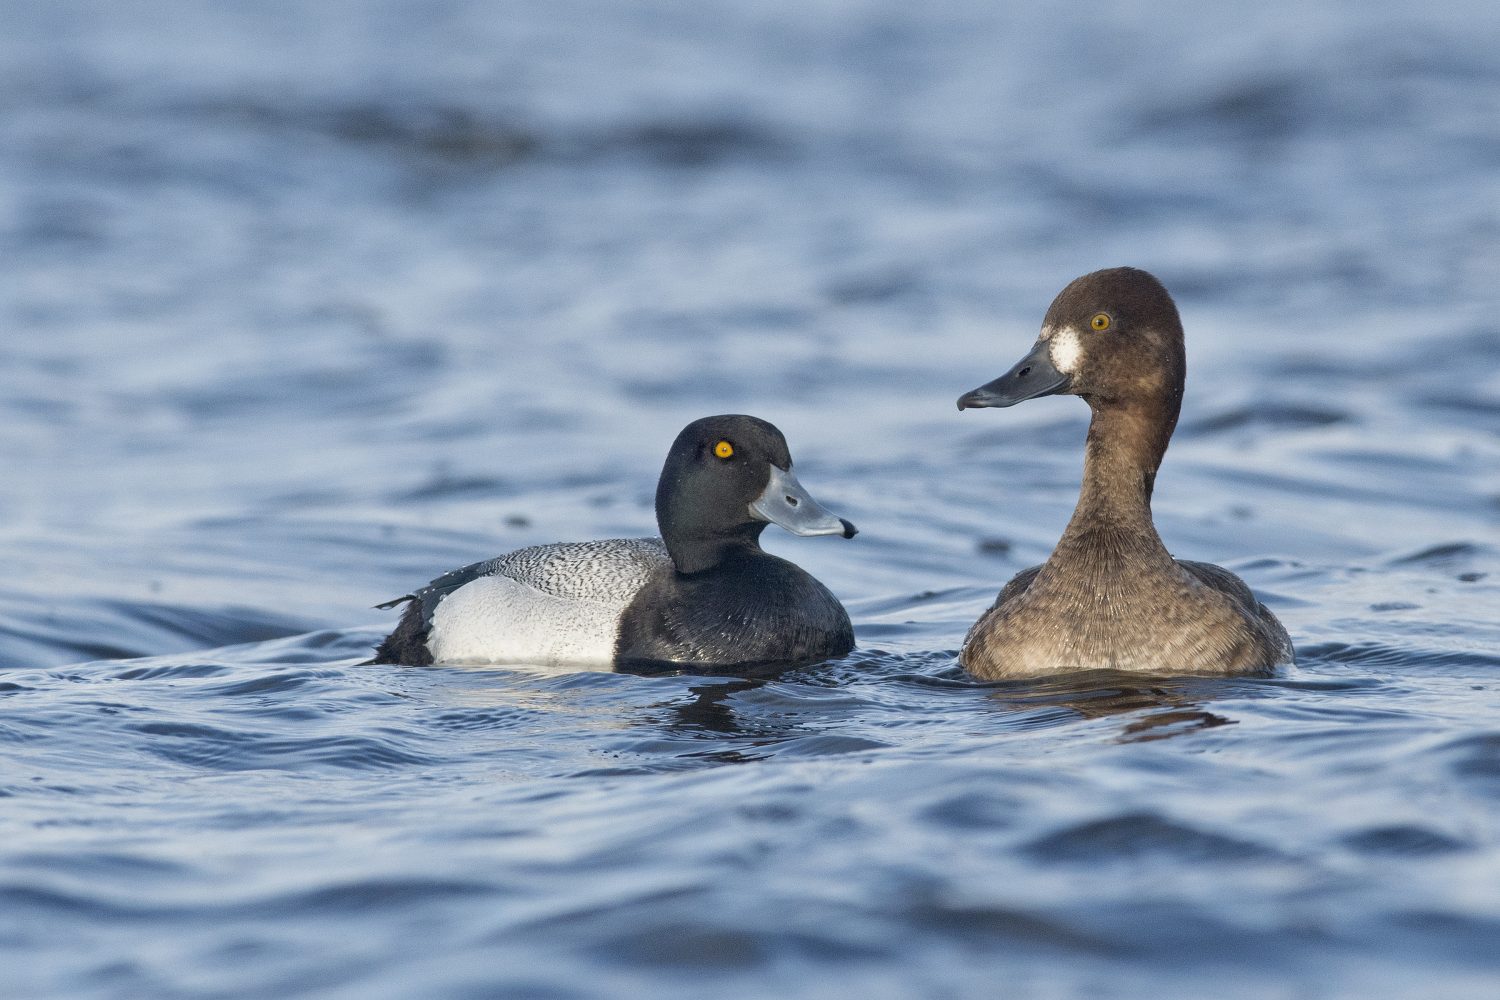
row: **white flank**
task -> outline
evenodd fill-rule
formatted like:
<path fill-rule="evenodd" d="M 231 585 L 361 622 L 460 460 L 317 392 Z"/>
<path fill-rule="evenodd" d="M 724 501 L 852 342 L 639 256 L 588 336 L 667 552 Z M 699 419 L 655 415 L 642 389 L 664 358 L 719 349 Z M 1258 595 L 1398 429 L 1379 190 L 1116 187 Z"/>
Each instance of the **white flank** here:
<path fill-rule="evenodd" d="M 619 619 L 629 600 L 592 600 L 546 594 L 529 585 L 503 576 L 487 576 L 474 580 L 447 596 L 434 612 L 428 645 L 435 661 L 448 664 L 523 663 L 551 666 L 610 666 L 613 660 Z"/>
<path fill-rule="evenodd" d="M 611 667 L 622 613 L 655 572 L 672 565 L 660 539 L 608 539 L 587 542 L 544 545 L 517 550 L 493 561 L 488 575 L 479 577 L 445 597 L 434 611 L 427 645 L 436 662 L 453 664 L 504 663 L 583 667 Z"/>

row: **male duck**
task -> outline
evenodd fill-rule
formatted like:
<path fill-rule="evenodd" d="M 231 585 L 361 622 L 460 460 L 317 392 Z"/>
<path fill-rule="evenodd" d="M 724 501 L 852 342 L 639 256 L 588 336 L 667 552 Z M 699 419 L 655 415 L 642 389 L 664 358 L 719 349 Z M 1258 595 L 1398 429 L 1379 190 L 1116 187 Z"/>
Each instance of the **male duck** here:
<path fill-rule="evenodd" d="M 726 415 L 695 420 L 679 434 L 667 457 L 656 491 L 656 512 L 661 538 L 617 539 L 528 547 L 447 573 L 413 593 L 379 606 L 386 609 L 409 601 L 397 628 L 380 644 L 371 663 L 515 663 L 646 668 L 804 663 L 846 655 L 855 645 L 850 619 L 831 591 L 799 567 L 760 549 L 759 536 L 768 522 L 798 534 L 855 536 L 855 526 L 824 509 L 797 481 L 785 437 L 771 423 L 749 416 Z"/>
<path fill-rule="evenodd" d="M 959 660 L 977 678 L 998 679 L 1098 668 L 1148 673 L 1221 675 L 1263 673 L 1293 661 L 1293 648 L 1285 628 L 1238 577 L 1217 565 L 1172 559 L 1154 528 L 1150 505 L 1155 476 L 1178 417 L 1185 379 L 1184 335 L 1175 303 L 1160 282 L 1146 271 L 1124 267 L 1098 271 L 1073 280 L 1052 302 L 1032 351 L 1005 375 L 959 398 L 957 407 L 1005 407 L 1032 398 L 1066 393 L 1082 397 L 1092 408 L 1080 499 L 1064 534 L 1045 563 L 1018 573 L 968 632 Z"/>

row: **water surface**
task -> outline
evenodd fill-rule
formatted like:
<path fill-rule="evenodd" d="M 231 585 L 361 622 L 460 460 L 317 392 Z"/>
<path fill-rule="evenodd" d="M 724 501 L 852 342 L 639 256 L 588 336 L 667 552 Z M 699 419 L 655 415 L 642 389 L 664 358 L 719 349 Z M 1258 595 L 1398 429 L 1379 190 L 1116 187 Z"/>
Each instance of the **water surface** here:
<path fill-rule="evenodd" d="M 1009 10 L 977 0 L 594 5 L 347 1 L 296 11 L 243 4 L 5 4 L 0 50 L 0 536 L 0 995 L 19 997 L 990 997 L 1493 997 L 1500 972 L 1500 248 L 1500 16 L 1491 5 L 1272 3 L 1235 17 L 1187 2 Z M 370 607 L 452 567 L 529 543 L 651 533 L 654 481 L 670 439 L 691 418 L 741 410 L 782 427 L 808 489 L 863 530 L 855 541 L 765 536 L 846 600 L 861 644 L 848 658 L 766 679 L 356 666 L 394 617 Z M 1074 398 L 959 414 L 953 400 L 1022 356 L 1052 295 L 1075 274 L 1124 262 L 1156 271 L 1176 294 L 1188 329 L 1190 376 L 1182 423 L 1157 483 L 1156 519 L 1175 554 L 1228 564 L 1258 589 L 1294 634 L 1300 666 L 1273 680 L 1155 680 L 1097 674 L 1032 684 L 973 684 L 954 665 L 962 634 L 1011 574 L 1046 557 L 1076 498 L 1086 407 Z"/>

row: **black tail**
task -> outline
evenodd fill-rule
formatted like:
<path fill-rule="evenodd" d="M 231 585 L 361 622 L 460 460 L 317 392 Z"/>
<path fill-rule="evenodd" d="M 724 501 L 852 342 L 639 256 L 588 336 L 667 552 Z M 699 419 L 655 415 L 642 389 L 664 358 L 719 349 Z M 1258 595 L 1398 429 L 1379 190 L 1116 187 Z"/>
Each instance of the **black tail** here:
<path fill-rule="evenodd" d="M 404 601 L 409 601 L 396 628 L 376 647 L 375 656 L 361 665 L 378 665 L 383 664 L 421 666 L 431 665 L 434 661 L 426 643 L 429 631 L 423 620 L 422 603 L 408 596 L 378 607 L 385 608 L 393 607 Z"/>

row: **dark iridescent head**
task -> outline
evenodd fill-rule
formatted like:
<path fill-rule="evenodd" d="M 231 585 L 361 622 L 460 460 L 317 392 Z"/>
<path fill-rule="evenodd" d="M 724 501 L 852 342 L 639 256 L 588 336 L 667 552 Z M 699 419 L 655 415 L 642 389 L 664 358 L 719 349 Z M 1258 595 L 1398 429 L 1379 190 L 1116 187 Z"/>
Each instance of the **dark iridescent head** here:
<path fill-rule="evenodd" d="M 851 523 L 830 513 L 808 494 L 793 474 L 790 452 L 782 433 L 769 422 L 743 414 L 705 417 L 686 425 L 671 447 L 658 484 L 655 504 L 659 529 L 679 572 L 695 572 L 711 567 L 722 559 L 726 548 L 755 544 L 767 523 L 775 523 L 797 535 L 835 534 L 851 538 L 857 531 Z"/>

